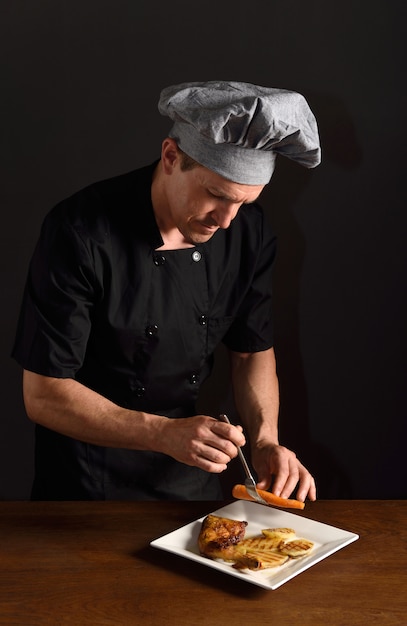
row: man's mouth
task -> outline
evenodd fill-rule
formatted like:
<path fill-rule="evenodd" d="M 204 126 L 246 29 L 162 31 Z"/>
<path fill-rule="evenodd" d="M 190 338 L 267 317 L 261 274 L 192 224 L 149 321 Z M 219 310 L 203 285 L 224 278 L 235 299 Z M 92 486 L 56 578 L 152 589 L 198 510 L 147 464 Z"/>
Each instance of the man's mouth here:
<path fill-rule="evenodd" d="M 213 221 L 209 222 L 200 222 L 200 226 L 205 229 L 212 232 L 218 229 L 218 225 L 214 222 Z"/>

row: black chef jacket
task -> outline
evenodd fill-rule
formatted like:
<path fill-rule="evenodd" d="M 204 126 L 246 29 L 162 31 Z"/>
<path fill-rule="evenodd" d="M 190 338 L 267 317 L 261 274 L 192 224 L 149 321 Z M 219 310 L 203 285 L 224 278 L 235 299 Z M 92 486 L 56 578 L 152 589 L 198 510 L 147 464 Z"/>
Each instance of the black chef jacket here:
<path fill-rule="evenodd" d="M 228 230 L 218 230 L 208 242 L 193 248 L 158 251 L 163 243 L 154 215 L 151 202 L 151 181 L 156 162 L 145 168 L 90 185 L 59 204 L 46 217 L 30 265 L 13 353 L 14 358 L 26 369 L 46 376 L 75 379 L 121 406 L 175 418 L 193 415 L 200 384 L 210 374 L 214 349 L 222 341 L 232 350 L 240 352 L 261 351 L 272 347 L 271 274 L 276 242 L 258 204 L 244 205 Z M 222 497 L 217 476 L 180 463 L 165 455 L 153 452 L 122 450 L 85 444 L 37 425 L 33 499 L 216 499 Z"/>

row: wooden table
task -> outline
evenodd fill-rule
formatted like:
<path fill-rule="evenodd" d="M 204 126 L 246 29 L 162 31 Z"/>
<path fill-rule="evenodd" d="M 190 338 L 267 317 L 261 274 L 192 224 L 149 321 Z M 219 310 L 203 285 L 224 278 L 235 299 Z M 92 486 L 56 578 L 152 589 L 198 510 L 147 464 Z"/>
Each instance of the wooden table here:
<path fill-rule="evenodd" d="M 386 626 L 407 625 L 407 501 L 338 501 L 307 503 L 305 510 L 298 514 L 360 534 L 360 539 L 313 566 L 274 591 L 267 590 L 181 557 L 150 547 L 150 541 L 219 508 L 220 503 L 202 502 L 36 502 L 0 502 L 0 623 L 9 626 L 65 625 L 118 626 L 152 625 L 157 626 L 256 626 L 261 625 L 286 626 Z"/>

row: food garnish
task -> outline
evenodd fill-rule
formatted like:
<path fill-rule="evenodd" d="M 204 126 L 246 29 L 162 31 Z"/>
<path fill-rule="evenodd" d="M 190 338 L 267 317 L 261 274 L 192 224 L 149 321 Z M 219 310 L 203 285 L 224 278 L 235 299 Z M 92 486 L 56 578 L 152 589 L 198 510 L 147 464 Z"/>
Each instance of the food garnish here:
<path fill-rule="evenodd" d="M 268 504 L 279 507 L 285 508 L 304 509 L 305 505 L 304 502 L 294 499 L 288 499 L 280 497 L 275 495 L 270 492 L 256 488 L 259 494 Z M 255 501 L 255 499 L 249 494 L 245 485 L 241 484 L 235 484 L 232 490 L 232 494 L 234 498 L 244 500 Z"/>

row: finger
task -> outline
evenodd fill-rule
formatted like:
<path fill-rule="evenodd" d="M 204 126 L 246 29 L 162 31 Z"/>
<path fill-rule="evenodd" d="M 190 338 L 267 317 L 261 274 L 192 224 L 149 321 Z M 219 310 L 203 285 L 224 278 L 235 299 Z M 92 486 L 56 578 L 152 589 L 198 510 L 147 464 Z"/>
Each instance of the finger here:
<path fill-rule="evenodd" d="M 212 446 L 205 446 L 202 452 L 202 457 L 206 459 L 212 463 L 220 465 L 225 465 L 234 457 L 224 451 Z"/>
<path fill-rule="evenodd" d="M 219 464 L 211 462 L 204 458 L 199 458 L 193 465 L 209 473 L 217 473 L 217 474 L 221 473 L 227 469 L 227 464 Z"/>
<path fill-rule="evenodd" d="M 268 476 L 260 479 L 257 483 L 257 486 L 259 489 L 266 490 L 266 492 L 269 488 L 271 484 L 271 477 L 269 474 Z"/>
<path fill-rule="evenodd" d="M 291 468 L 287 476 L 285 473 L 283 477 L 277 476 L 273 485 L 272 491 L 277 495 L 279 495 L 284 498 L 289 498 L 293 492 L 299 480 L 299 473 L 297 468 Z"/>
<path fill-rule="evenodd" d="M 241 447 L 245 445 L 246 441 L 241 427 L 236 426 L 222 422 L 214 421 L 210 429 L 215 435 L 233 443 L 236 447 L 237 446 Z"/>
<path fill-rule="evenodd" d="M 221 471 L 226 468 L 227 463 L 237 454 L 236 446 L 229 441 L 225 439 L 217 437 L 211 437 L 210 435 L 204 440 L 196 440 L 192 442 L 193 454 L 193 459 L 194 463 L 201 463 L 203 462 L 222 466 Z"/>
<path fill-rule="evenodd" d="M 307 497 L 312 501 L 315 501 L 317 496 L 316 495 L 316 486 L 314 478 L 311 474 L 307 474 L 305 481 L 300 479 L 300 483 L 297 491 L 296 498 L 304 502 Z"/>
<path fill-rule="evenodd" d="M 278 468 L 274 475 L 272 487 L 272 491 L 275 495 L 283 497 L 289 497 L 282 494 L 288 491 L 286 487 L 291 475 L 291 480 L 293 480 L 292 474 L 292 470 L 290 467 L 290 465 L 288 458 L 280 460 Z M 292 490 L 293 490 L 298 481 L 298 473 L 297 473 L 295 481 L 293 485 Z"/>
<path fill-rule="evenodd" d="M 187 464 L 194 466 L 211 473 L 220 473 L 227 468 L 227 464 L 230 460 L 230 458 L 219 451 L 209 446 L 201 446 L 190 454 Z"/>
<path fill-rule="evenodd" d="M 292 495 L 304 472 L 308 474 L 304 467 L 301 465 L 295 455 L 288 456 L 280 466 L 275 474 L 275 477 L 272 492 L 284 498 L 288 498 Z M 302 473 L 300 472 L 300 468 L 302 469 Z"/>
<path fill-rule="evenodd" d="M 199 453 L 206 458 L 214 462 L 229 463 L 230 460 L 236 457 L 238 453 L 236 445 L 229 440 L 222 437 L 216 436 L 211 433 L 207 436 L 205 440 L 198 442 L 199 449 Z"/>

